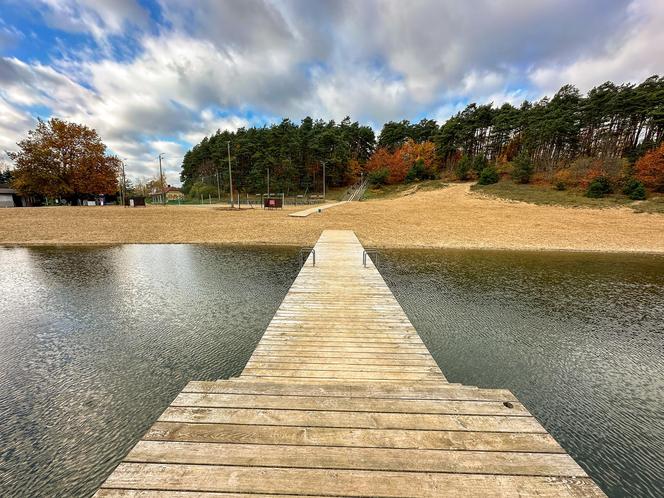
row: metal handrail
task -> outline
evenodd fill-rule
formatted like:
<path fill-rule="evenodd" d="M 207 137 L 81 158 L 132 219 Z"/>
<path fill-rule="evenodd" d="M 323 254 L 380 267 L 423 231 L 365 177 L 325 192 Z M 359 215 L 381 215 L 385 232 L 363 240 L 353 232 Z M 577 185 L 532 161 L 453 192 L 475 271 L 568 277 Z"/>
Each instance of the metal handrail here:
<path fill-rule="evenodd" d="M 302 267 L 306 261 L 306 259 L 303 259 L 303 253 L 307 252 L 307 259 L 309 254 L 313 254 L 313 262 L 312 266 L 316 266 L 316 252 L 314 247 L 301 247 L 299 253 L 299 266 Z"/>
<path fill-rule="evenodd" d="M 378 258 L 379 254 L 378 250 L 374 249 L 364 249 L 363 252 L 363 266 L 366 267 L 367 265 L 367 256 L 371 256 L 372 253 L 375 257 L 374 264 L 375 267 L 378 263 Z"/>

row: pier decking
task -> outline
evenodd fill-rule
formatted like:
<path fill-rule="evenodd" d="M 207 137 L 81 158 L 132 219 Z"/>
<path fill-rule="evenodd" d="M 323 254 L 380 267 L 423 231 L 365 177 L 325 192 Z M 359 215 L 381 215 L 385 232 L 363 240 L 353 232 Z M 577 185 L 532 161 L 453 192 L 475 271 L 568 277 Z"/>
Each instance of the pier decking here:
<path fill-rule="evenodd" d="M 604 496 L 598 487 L 509 391 L 449 384 L 370 259 L 362 265 L 363 248 L 351 231 L 324 231 L 315 247 L 316 266 L 311 255 L 301 270 L 240 377 L 227 380 L 189 383 L 97 492 L 97 497 L 127 497 L 318 496 Z"/>

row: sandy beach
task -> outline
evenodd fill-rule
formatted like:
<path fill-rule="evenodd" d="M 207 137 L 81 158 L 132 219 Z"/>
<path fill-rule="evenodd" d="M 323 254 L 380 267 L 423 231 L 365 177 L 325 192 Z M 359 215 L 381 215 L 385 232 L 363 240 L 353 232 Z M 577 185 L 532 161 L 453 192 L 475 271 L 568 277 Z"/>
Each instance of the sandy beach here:
<path fill-rule="evenodd" d="M 649 252 L 664 252 L 664 215 L 637 213 L 627 208 L 589 209 L 542 206 L 482 197 L 471 192 L 469 184 L 453 184 L 446 188 L 396 198 L 348 203 L 302 218 L 289 217 L 288 213 L 302 208 L 291 207 L 281 210 L 244 209 L 232 211 L 214 206 L 150 206 L 146 208 L 98 207 L 65 207 L 0 209 L 0 244 L 73 244 L 160 243 L 197 243 L 295 245 L 313 245 L 323 229 L 353 229 L 364 245 L 385 248 L 467 248 Z"/>

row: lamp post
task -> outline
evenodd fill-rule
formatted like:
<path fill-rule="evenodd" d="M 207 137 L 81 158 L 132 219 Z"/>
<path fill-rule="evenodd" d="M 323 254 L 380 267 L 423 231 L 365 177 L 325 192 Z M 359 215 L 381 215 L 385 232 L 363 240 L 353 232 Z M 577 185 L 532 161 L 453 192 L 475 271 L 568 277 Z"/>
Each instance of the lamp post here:
<path fill-rule="evenodd" d="M 125 168 L 125 164 L 126 158 L 122 158 L 124 159 L 121 159 L 122 169 L 122 198 L 123 208 L 126 207 L 126 183 Z"/>
<path fill-rule="evenodd" d="M 165 154 L 164 153 L 160 153 L 158 157 L 159 159 L 159 173 L 160 177 L 161 199 L 161 204 L 165 204 L 164 182 L 162 167 L 162 158 Z"/>
<path fill-rule="evenodd" d="M 233 202 L 233 197 L 232 176 L 231 164 L 230 147 L 230 141 L 227 141 L 228 160 L 229 176 L 229 187 L 230 199 L 231 209 L 234 207 Z"/>

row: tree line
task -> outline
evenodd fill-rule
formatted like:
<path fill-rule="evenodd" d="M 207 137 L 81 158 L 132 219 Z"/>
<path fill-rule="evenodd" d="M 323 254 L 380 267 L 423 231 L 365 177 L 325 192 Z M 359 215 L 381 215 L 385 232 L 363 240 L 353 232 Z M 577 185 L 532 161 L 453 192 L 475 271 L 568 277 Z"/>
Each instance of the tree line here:
<path fill-rule="evenodd" d="M 198 194 L 205 183 L 213 186 L 219 176 L 224 185 L 228 185 L 228 160 L 230 156 L 234 190 L 254 192 L 266 192 L 269 172 L 271 192 L 289 193 L 320 190 L 322 186 L 324 168 L 327 185 L 338 186 L 349 184 L 355 180 L 374 151 L 375 135 L 372 129 L 347 118 L 340 122 L 317 120 L 307 117 L 299 125 L 286 118 L 276 125 L 255 128 L 241 128 L 234 132 L 220 131 L 204 139 L 185 154 L 182 166 L 181 179 L 185 193 Z"/>
<path fill-rule="evenodd" d="M 624 157 L 631 164 L 664 140 L 664 77 L 653 76 L 638 84 L 616 84 L 608 82 L 594 88 L 584 95 L 573 85 L 565 85 L 552 97 L 533 102 L 525 101 L 518 107 L 507 103 L 500 106 L 472 103 L 440 125 L 434 120 L 426 119 L 413 123 L 407 120 L 385 123 L 377 138 L 371 129 L 347 118 L 340 123 L 305 118 L 299 125 L 285 118 L 281 123 L 260 128 L 242 128 L 234 132 L 220 131 L 196 145 L 184 157 L 181 178 L 185 191 L 193 190 L 197 182 L 214 181 L 218 173 L 226 186 L 229 145 L 235 186 L 239 189 L 256 192 L 267 189 L 267 169 L 271 172 L 272 191 L 295 192 L 321 188 L 323 163 L 328 184 L 334 186 L 352 183 L 365 173 L 381 171 L 382 182 L 395 183 L 410 178 L 438 174 L 442 171 L 453 171 L 464 161 L 469 172 L 479 174 L 486 163 L 511 163 L 520 155 L 521 163 L 534 170 L 555 173 L 584 158 L 607 162 Z M 419 153 L 415 148 L 418 144 L 426 144 Z M 417 161 L 418 166 L 409 174 Z"/>
<path fill-rule="evenodd" d="M 638 85 L 630 84 L 617 85 L 608 82 L 592 89 L 585 97 L 573 85 L 565 85 L 551 98 L 546 97 L 536 102 L 524 101 L 519 108 L 507 103 L 496 109 L 491 104 L 481 105 L 472 104 L 442 125 L 430 138 L 436 144 L 439 157 L 443 162 L 452 159 L 461 151 L 471 157 L 482 155 L 491 161 L 503 157 L 510 161 L 522 150 L 526 151 L 539 168 L 553 168 L 579 157 L 627 157 L 633 161 L 664 139 L 664 78 L 653 76 Z"/>
<path fill-rule="evenodd" d="M 509 165 L 512 178 L 526 183 L 533 173 L 547 174 L 553 184 L 585 187 L 596 176 L 616 177 L 623 174 L 626 164 L 636 171 L 646 171 L 633 165 L 642 157 L 648 173 L 642 173 L 644 185 L 659 185 L 659 153 L 652 154 L 664 140 L 664 77 L 653 76 L 638 84 L 603 83 L 583 95 L 573 85 L 565 85 L 553 96 L 534 102 L 524 101 L 520 106 L 473 103 L 440 125 L 433 120 L 387 122 L 377 138 L 372 128 L 347 118 L 339 122 L 307 118 L 298 123 L 285 119 L 274 125 L 217 132 L 201 141 L 184 155 L 181 172 L 183 190 L 194 197 L 216 193 L 220 187 L 227 191 L 229 158 L 235 190 L 257 193 L 269 191 L 290 194 L 322 191 L 323 180 L 331 187 L 349 185 L 368 173 L 375 183 L 398 183 L 453 174 L 459 179 L 478 178 L 487 166 Z M 108 152 L 96 131 L 82 125 L 53 118 L 46 122 L 41 120 L 10 156 L 15 164 L 11 174 L 2 172 L 2 180 L 11 179 L 11 184 L 23 195 L 63 199 L 71 202 L 92 195 L 116 193 L 119 188 L 120 160 Z M 488 171 L 485 181 L 494 181 L 500 171 Z"/>

